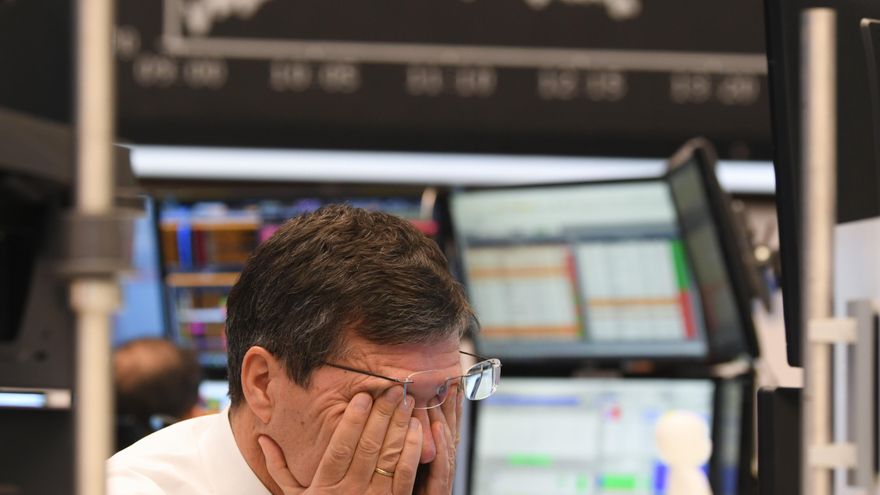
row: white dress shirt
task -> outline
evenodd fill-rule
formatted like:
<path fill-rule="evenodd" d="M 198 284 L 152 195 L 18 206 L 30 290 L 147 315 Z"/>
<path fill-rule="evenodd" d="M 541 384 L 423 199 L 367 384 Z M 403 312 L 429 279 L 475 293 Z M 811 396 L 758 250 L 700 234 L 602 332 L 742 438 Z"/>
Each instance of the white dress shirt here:
<path fill-rule="evenodd" d="M 271 494 L 250 468 L 236 445 L 226 409 L 221 413 L 195 418 L 177 423 L 150 435 L 116 454 L 107 461 L 108 495 L 172 495 L 176 494 L 199 495 L 267 495 Z"/>

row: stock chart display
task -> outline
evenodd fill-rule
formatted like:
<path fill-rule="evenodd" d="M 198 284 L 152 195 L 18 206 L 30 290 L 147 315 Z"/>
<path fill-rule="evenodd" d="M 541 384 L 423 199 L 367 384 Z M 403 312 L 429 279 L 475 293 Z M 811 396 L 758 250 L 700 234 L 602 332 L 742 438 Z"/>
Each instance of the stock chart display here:
<path fill-rule="evenodd" d="M 700 299 L 685 249 L 668 185 L 662 179 L 650 180 L 461 191 L 451 197 L 451 210 L 467 292 L 481 323 L 479 342 L 483 353 L 509 357 L 703 356 L 707 348 Z"/>
<path fill-rule="evenodd" d="M 661 460 L 655 440 L 655 426 L 664 414 L 675 411 L 688 411 L 703 418 L 712 429 L 714 384 L 708 380 L 690 380 L 505 378 L 499 392 L 479 405 L 474 450 L 472 492 L 487 495 L 531 494 L 584 495 L 665 495 L 669 493 L 669 467 Z"/>
<path fill-rule="evenodd" d="M 608 153 L 666 155 L 685 139 L 701 133 L 719 144 L 721 155 L 736 158 L 769 157 L 769 116 L 761 2 L 757 0 L 700 1 L 690 0 L 389 0 L 383 2 L 275 0 L 163 0 L 159 2 L 120 1 L 118 7 L 116 42 L 120 136 L 139 142 L 365 148 Z"/>

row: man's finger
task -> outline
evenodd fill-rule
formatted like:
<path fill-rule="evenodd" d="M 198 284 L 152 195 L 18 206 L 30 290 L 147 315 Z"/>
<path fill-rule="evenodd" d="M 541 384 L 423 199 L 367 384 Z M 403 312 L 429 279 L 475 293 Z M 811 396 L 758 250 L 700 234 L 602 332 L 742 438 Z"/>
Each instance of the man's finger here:
<path fill-rule="evenodd" d="M 403 398 L 403 387 L 395 386 L 390 388 L 374 402 L 372 410 L 361 435 L 350 466 L 348 472 L 348 476 L 356 480 L 363 480 L 368 483 L 373 475 L 388 431 L 391 419 L 400 408 Z"/>
<path fill-rule="evenodd" d="M 454 473 L 455 452 L 450 442 L 450 435 L 448 431 L 448 427 L 442 421 L 432 421 L 432 434 L 437 450 L 437 454 L 435 460 L 430 465 L 426 491 L 428 495 L 448 495 L 451 491 L 452 478 Z"/>
<path fill-rule="evenodd" d="M 395 495 L 408 495 L 412 494 L 419 464 L 423 439 L 421 422 L 414 418 L 410 418 L 409 425 L 406 435 L 403 448 L 397 465 L 394 470 L 393 486 L 392 493 Z"/>
<path fill-rule="evenodd" d="M 285 494 L 290 493 L 294 490 L 303 488 L 294 478 L 287 465 L 283 452 L 276 442 L 267 436 L 261 435 L 257 440 L 266 462 L 266 466 L 270 475 L 277 484 L 281 487 Z"/>
<path fill-rule="evenodd" d="M 455 419 L 453 414 L 451 415 L 447 414 L 446 403 L 444 402 L 443 406 L 428 410 L 429 421 L 432 426 L 432 433 L 435 428 L 435 423 L 442 423 L 444 434 L 448 437 L 448 442 L 451 446 L 454 440 L 453 433 L 450 426 L 450 421 Z M 438 455 L 440 451 L 440 445 L 436 443 Z M 450 400 L 454 398 L 450 396 Z"/>
<path fill-rule="evenodd" d="M 387 431 L 377 462 L 377 467 L 389 472 L 394 472 L 400 458 L 410 426 L 414 404 L 414 398 L 411 396 L 407 396 L 407 400 L 401 402 L 394 413 Z"/>
<path fill-rule="evenodd" d="M 454 439 L 458 430 L 458 420 L 459 416 L 458 412 L 460 399 L 462 395 L 460 385 L 456 385 L 450 392 L 450 396 L 446 398 L 446 400 L 441 407 L 451 434 L 454 441 Z"/>
<path fill-rule="evenodd" d="M 460 390 L 457 396 L 455 412 L 456 423 L 456 427 L 453 431 L 454 441 L 454 447 L 457 449 L 460 440 L 461 424 L 464 396 L 464 391 Z"/>
<path fill-rule="evenodd" d="M 345 476 L 351 464 L 356 449 L 369 416 L 372 403 L 372 399 L 369 394 L 359 393 L 352 400 L 347 407 L 339 424 L 333 434 L 329 444 L 322 458 L 312 483 L 313 486 L 331 486 L 341 481 Z"/>

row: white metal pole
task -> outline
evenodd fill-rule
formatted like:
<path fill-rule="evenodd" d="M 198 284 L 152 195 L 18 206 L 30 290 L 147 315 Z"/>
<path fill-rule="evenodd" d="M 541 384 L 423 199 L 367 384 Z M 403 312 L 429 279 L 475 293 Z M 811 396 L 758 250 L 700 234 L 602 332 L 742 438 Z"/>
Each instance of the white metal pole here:
<path fill-rule="evenodd" d="M 802 270 L 805 329 L 803 342 L 804 356 L 803 431 L 803 454 L 802 465 L 804 493 L 810 495 L 828 495 L 831 490 L 831 470 L 825 467 L 817 467 L 810 461 L 811 449 L 829 445 L 831 438 L 831 361 L 829 345 L 810 342 L 809 322 L 830 317 L 833 297 L 832 262 L 833 229 L 836 221 L 836 14 L 832 9 L 807 9 L 801 15 L 801 67 L 802 101 L 801 156 L 803 177 L 802 216 L 803 235 L 801 240 L 804 256 Z"/>
<path fill-rule="evenodd" d="M 113 186 L 115 182 L 113 148 L 115 119 L 114 102 L 113 34 L 115 5 L 113 0 L 78 0 L 76 28 L 76 162 L 78 169 L 76 196 L 77 214 L 98 215 L 110 213 L 113 205 Z M 76 494 L 81 495 L 99 495 L 105 493 L 105 462 L 112 451 L 113 400 L 111 380 L 110 351 L 111 314 L 119 304 L 117 281 L 108 276 L 75 279 L 71 288 L 71 304 L 77 314 L 75 411 L 76 443 Z"/>

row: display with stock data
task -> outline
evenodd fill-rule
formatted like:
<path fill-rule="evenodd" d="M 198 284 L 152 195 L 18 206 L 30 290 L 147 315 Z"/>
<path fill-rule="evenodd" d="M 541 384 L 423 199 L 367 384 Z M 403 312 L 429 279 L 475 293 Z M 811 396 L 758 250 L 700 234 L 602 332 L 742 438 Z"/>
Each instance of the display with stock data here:
<path fill-rule="evenodd" d="M 472 493 L 483 495 L 536 494 L 577 495 L 663 495 L 667 493 L 668 468 L 659 458 L 654 438 L 654 427 L 659 418 L 671 411 L 690 411 L 705 419 L 711 430 L 714 414 L 714 384 L 709 380 L 694 380 L 505 378 L 495 395 L 478 404 L 472 462 Z"/>
<path fill-rule="evenodd" d="M 707 350 L 700 299 L 682 239 L 668 184 L 662 179 L 653 180 L 463 191 L 451 197 L 451 208 L 468 294 L 481 323 L 479 342 L 481 353 L 517 358 L 600 357 L 702 357 Z"/>
<path fill-rule="evenodd" d="M 392 0 L 377 2 L 342 0 L 166 0 L 151 2 L 121 0 L 118 5 L 116 42 L 120 136 L 138 142 L 239 145 L 506 151 L 664 155 L 687 138 L 702 134 L 718 144 L 723 157 L 760 158 L 769 156 L 768 99 L 760 0 L 669 0 L 661 2 L 634 0 Z"/>
<path fill-rule="evenodd" d="M 288 219 L 317 209 L 325 204 L 343 202 L 366 209 L 384 211 L 409 220 L 421 231 L 430 236 L 436 235 L 439 227 L 429 212 L 423 213 L 419 197 L 368 198 L 304 198 L 284 200 L 265 199 L 227 201 L 177 202 L 169 200 L 162 202 L 159 214 L 159 239 L 164 266 L 163 271 L 170 312 L 170 332 L 173 339 L 183 347 L 194 349 L 201 364 L 207 368 L 225 369 L 227 363 L 225 326 L 226 316 L 226 300 L 230 290 L 253 249 L 272 235 Z"/>

